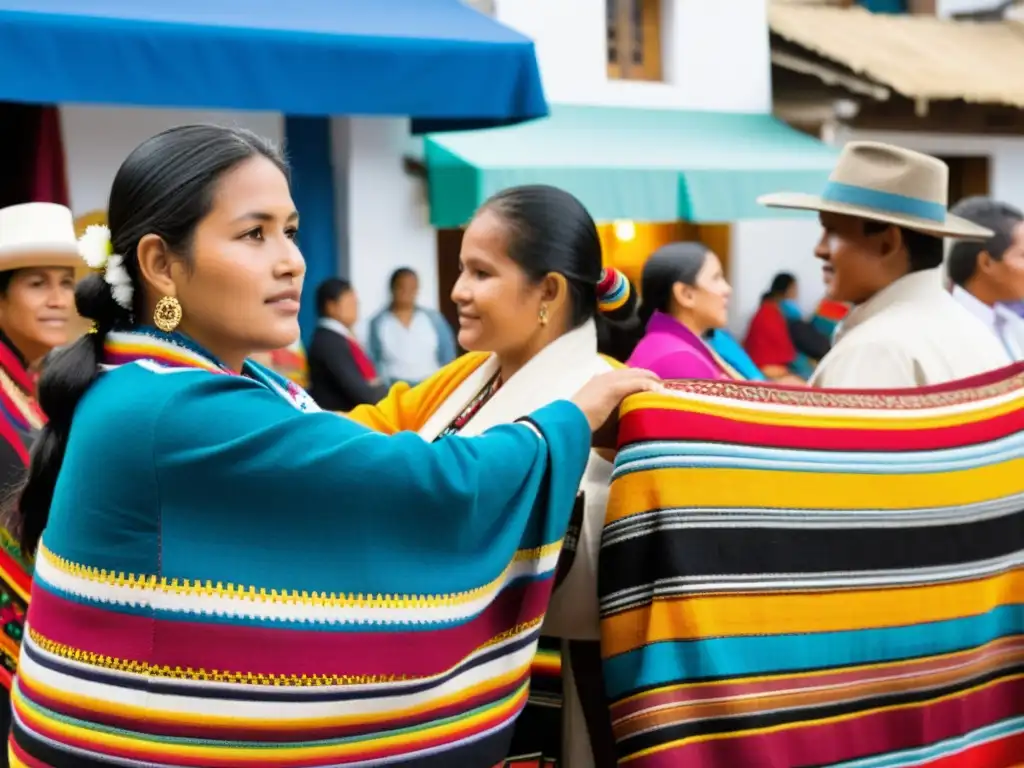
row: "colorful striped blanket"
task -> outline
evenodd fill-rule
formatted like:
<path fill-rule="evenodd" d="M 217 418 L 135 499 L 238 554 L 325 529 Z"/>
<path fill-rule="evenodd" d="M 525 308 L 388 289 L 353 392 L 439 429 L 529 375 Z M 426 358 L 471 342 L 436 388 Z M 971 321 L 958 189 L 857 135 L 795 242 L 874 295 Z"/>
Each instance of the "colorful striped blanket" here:
<path fill-rule="evenodd" d="M 632 768 L 728 768 L 797 766 L 991 768 L 1021 764 L 1024 759 L 1024 364 L 953 385 L 898 392 L 800 391 L 732 382 L 675 382 L 668 393 L 632 397 L 623 407 L 618 458 L 600 556 L 602 656 L 620 765 Z"/>

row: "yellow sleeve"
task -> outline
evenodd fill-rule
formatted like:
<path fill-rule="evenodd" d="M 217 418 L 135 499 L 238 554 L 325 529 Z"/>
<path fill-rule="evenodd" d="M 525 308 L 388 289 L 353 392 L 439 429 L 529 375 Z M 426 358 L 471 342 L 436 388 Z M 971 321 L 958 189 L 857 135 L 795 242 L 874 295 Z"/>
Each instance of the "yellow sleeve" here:
<path fill-rule="evenodd" d="M 383 400 L 374 405 L 361 405 L 346 414 L 349 418 L 373 430 L 387 434 L 419 430 L 462 381 L 489 357 L 488 353 L 469 353 L 458 358 L 415 387 L 402 383 L 394 385 Z"/>
<path fill-rule="evenodd" d="M 603 354 L 599 356 L 606 362 L 610 365 L 613 370 L 618 369 L 624 368 L 627 366 L 625 364 L 609 356 Z"/>

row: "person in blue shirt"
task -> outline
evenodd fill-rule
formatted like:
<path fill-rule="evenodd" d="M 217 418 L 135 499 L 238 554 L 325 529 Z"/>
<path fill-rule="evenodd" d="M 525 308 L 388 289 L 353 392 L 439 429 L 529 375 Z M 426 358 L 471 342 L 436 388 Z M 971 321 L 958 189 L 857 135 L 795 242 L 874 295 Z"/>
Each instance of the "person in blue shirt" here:
<path fill-rule="evenodd" d="M 725 329 L 715 329 L 709 333 L 706 340 L 715 352 L 747 380 L 752 381 L 765 381 L 766 377 L 760 370 L 743 348 L 741 344 Z"/>

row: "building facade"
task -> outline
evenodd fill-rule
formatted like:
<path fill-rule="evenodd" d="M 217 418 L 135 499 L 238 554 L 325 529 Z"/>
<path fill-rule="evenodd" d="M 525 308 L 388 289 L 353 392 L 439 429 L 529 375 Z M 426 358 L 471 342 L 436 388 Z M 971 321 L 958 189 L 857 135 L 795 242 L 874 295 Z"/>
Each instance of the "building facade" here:
<path fill-rule="evenodd" d="M 990 195 L 1019 206 L 1024 205 L 1024 69 L 1011 63 L 1024 60 L 1024 25 L 1019 21 L 1022 4 L 995 0 L 942 0 L 904 4 L 904 13 L 870 14 L 852 4 L 818 0 L 773 0 L 769 10 L 776 115 L 838 146 L 852 140 L 872 140 L 901 145 L 942 158 L 950 167 L 949 202 L 972 195 Z"/>
<path fill-rule="evenodd" d="M 765 0 L 725 0 L 715 3 L 687 0 L 475 0 L 471 3 L 534 40 L 547 98 L 552 104 L 743 113 L 771 113 L 772 93 L 767 10 Z M 423 175 L 410 171 L 408 159 L 421 152 L 419 139 L 411 136 L 408 118 L 336 117 L 332 119 L 332 154 L 338 238 L 338 267 L 359 289 L 366 316 L 386 302 L 388 275 L 397 267 L 410 266 L 420 274 L 422 303 L 443 308 L 448 287 L 439 281 L 439 236 L 430 223 L 427 185 Z M 284 137 L 283 116 L 275 113 L 67 106 L 61 109 L 72 206 L 77 214 L 104 208 L 109 185 L 120 161 L 141 140 L 168 126 L 197 121 L 243 125 L 280 142 Z M 735 290 L 731 327 L 741 334 L 774 272 L 785 269 L 801 278 L 803 304 L 812 308 L 821 294 L 820 270 L 811 252 L 819 231 L 812 217 L 732 221 L 698 228 L 663 221 L 650 247 L 669 237 L 701 237 L 723 253 Z M 642 250 L 649 242 L 641 237 L 631 247 Z"/>

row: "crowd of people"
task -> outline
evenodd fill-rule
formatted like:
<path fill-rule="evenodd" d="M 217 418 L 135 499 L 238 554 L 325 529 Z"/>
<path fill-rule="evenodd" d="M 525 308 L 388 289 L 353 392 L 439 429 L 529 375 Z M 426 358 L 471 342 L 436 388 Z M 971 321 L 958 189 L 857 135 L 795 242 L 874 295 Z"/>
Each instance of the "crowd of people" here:
<path fill-rule="evenodd" d="M 1011 307 L 1024 299 L 1024 216 L 1010 205 L 974 198 L 946 211 L 946 167 L 937 159 L 896 147 L 851 142 L 821 197 L 773 194 L 763 204 L 818 211 L 823 231 L 817 247 L 828 295 L 812 318 L 801 315 L 792 274 L 776 276 L 741 342 L 726 332 L 731 291 L 720 257 L 701 243 L 672 243 L 651 254 L 638 287 L 603 262 L 597 227 L 584 206 L 566 191 L 547 186 L 517 186 L 490 197 L 466 227 L 452 299 L 458 310 L 457 334 L 437 311 L 419 306 L 416 272 L 401 268 L 390 277 L 391 300 L 357 339 L 358 299 L 351 283 L 334 277 L 314 289 L 319 322 L 306 351 L 298 343 L 298 312 L 304 272 L 286 163 L 273 146 L 245 130 L 185 125 L 149 138 L 124 161 L 110 189 L 107 229 L 97 227 L 76 241 L 69 210 L 35 202 L 0 211 L 0 374 L 5 483 L 11 493 L 0 561 L 4 633 L 0 640 L 0 681 L 10 696 L 10 763 L 15 766 L 186 765 L 393 765 L 492 767 L 520 757 L 572 768 L 615 765 L 615 743 L 601 682 L 599 560 L 619 437 L 615 415 L 630 396 L 666 393 L 665 379 L 752 383 L 794 390 L 913 390 L 958 382 L 1024 360 L 1024 320 Z M 92 327 L 70 341 L 75 307 Z M 946 260 L 943 238 L 957 239 Z"/>

